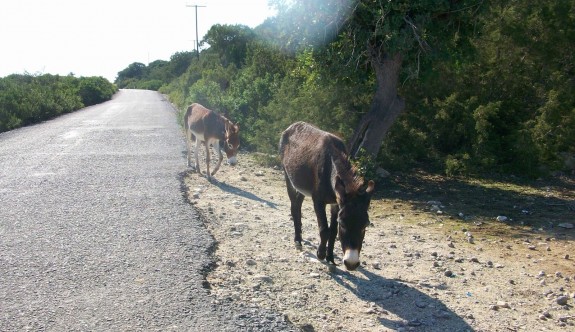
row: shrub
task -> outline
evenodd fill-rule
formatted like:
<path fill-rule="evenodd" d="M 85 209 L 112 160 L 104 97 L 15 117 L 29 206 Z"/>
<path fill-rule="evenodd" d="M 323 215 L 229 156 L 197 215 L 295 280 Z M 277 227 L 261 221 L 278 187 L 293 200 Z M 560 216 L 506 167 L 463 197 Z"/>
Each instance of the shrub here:
<path fill-rule="evenodd" d="M 87 78 L 80 78 L 79 89 L 79 93 L 85 106 L 89 106 L 104 102 L 105 101 L 110 100 L 113 95 L 117 90 L 115 86 L 102 77 L 89 77 Z"/>
<path fill-rule="evenodd" d="M 77 110 L 85 106 L 96 104 L 110 99 L 117 90 L 115 86 L 102 77 L 78 78 L 71 76 L 46 75 L 36 76 L 27 74 L 21 75 L 14 74 L 0 79 L 0 132 L 10 130 L 49 119 L 59 115 Z"/>

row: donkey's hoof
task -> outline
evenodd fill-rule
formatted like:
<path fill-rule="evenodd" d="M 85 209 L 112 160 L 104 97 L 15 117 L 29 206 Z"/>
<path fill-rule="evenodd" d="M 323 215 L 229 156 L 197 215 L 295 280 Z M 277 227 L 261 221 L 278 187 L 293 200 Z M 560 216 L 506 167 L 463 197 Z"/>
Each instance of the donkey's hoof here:
<path fill-rule="evenodd" d="M 295 244 L 296 249 L 301 251 L 302 249 L 302 245 L 301 241 L 294 241 L 294 246 Z"/>
<path fill-rule="evenodd" d="M 326 258 L 326 254 L 325 250 L 319 250 L 318 248 L 317 253 L 317 258 L 320 260 L 324 260 Z"/>
<path fill-rule="evenodd" d="M 330 264 L 338 266 L 337 265 L 336 263 L 335 263 L 333 254 L 328 254 L 326 258 L 326 262 Z"/>

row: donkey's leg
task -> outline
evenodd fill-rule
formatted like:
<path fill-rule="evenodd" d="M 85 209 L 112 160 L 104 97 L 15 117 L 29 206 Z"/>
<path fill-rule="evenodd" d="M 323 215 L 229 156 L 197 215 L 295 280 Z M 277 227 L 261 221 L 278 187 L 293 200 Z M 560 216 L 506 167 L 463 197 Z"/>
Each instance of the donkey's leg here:
<path fill-rule="evenodd" d="M 200 174 L 201 174 L 199 163 L 199 147 L 201 143 L 201 142 L 198 137 L 196 137 L 195 152 L 195 164 L 196 172 Z"/>
<path fill-rule="evenodd" d="M 285 177 L 287 190 L 291 205 L 291 215 L 293 220 L 294 228 L 294 241 L 296 248 L 301 250 L 302 246 L 302 236 L 301 209 L 303 201 L 305 196 L 295 190 L 292 185 L 286 173 Z"/>
<path fill-rule="evenodd" d="M 206 139 L 206 141 L 204 141 L 205 146 L 206 158 L 206 175 L 209 181 L 211 179 L 209 167 L 210 163 L 210 154 L 209 147 L 209 143 Z"/>
<path fill-rule="evenodd" d="M 187 155 L 187 166 L 190 167 L 191 167 L 191 145 L 191 135 L 192 137 L 191 131 L 187 126 L 186 129 L 186 137 Z"/>
<path fill-rule="evenodd" d="M 326 213 L 326 204 L 321 200 L 317 199 L 313 199 L 313 204 L 317 219 L 319 229 L 320 239 L 320 243 L 317 250 L 317 255 L 318 259 L 322 260 L 326 258 L 326 244 L 328 240 L 330 233 Z"/>
<path fill-rule="evenodd" d="M 335 264 L 334 260 L 334 256 L 333 254 L 335 241 L 338 231 L 338 226 L 337 217 L 339 209 L 338 204 L 331 204 L 330 209 L 331 213 L 329 231 L 329 236 L 327 248 L 327 255 L 326 260 L 331 263 Z"/>
<path fill-rule="evenodd" d="M 213 176 L 219 169 L 223 159 L 223 154 L 222 154 L 219 141 L 215 142 L 214 141 L 215 147 L 215 149 L 219 158 L 214 170 L 212 171 L 211 175 Z"/>

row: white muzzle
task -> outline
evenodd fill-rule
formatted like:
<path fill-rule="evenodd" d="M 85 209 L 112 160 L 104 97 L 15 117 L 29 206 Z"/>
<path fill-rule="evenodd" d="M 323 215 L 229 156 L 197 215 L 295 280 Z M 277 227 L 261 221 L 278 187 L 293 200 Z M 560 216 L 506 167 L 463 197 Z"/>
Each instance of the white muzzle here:
<path fill-rule="evenodd" d="M 348 270 L 354 270 L 358 267 L 360 262 L 359 259 L 359 251 L 355 249 L 350 249 L 345 251 L 343 259 L 344 264 Z"/>

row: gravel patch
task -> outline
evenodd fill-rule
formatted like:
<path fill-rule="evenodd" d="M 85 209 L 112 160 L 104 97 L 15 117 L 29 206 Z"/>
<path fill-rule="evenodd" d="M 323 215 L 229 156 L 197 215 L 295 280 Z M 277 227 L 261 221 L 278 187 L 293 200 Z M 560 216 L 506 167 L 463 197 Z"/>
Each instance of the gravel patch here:
<path fill-rule="evenodd" d="M 535 234 L 525 237 L 489 237 L 461 228 L 446 227 L 444 209 L 448 202 L 431 201 L 422 209 L 408 208 L 403 202 L 374 198 L 370 214 L 372 224 L 367 230 L 361 255 L 362 265 L 357 271 L 349 272 L 343 266 L 331 267 L 318 260 L 315 255 L 319 237 L 311 200 L 307 197 L 302 208 L 304 244 L 301 252 L 293 245 L 293 227 L 289 211 L 289 203 L 281 170 L 259 166 L 250 154 L 241 153 L 237 167 L 223 166 L 210 184 L 204 175 L 189 172 L 185 180 L 190 201 L 204 217 L 206 226 L 217 242 L 215 253 L 217 261 L 206 275 L 210 290 L 217 302 L 232 302 L 260 308 L 269 308 L 282 313 L 302 331 L 529 331 L 533 330 L 564 331 L 575 326 L 574 303 L 575 265 L 568 255 L 574 248 L 572 241 L 561 241 Z M 342 254 L 338 242 L 335 249 L 336 261 L 341 261 Z"/>

